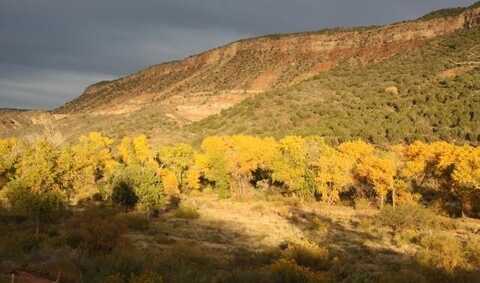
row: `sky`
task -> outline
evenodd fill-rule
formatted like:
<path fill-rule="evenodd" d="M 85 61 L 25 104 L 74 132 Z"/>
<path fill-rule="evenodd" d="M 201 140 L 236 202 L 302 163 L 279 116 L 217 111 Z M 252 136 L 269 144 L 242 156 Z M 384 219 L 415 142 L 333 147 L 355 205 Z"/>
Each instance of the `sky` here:
<path fill-rule="evenodd" d="M 52 109 L 80 95 L 87 86 L 98 81 L 114 79 L 152 65 L 181 58 L 243 38 L 273 33 L 308 31 L 340 26 L 379 25 L 419 17 L 435 9 L 471 5 L 475 0 L 250 0 L 51 0 L 0 0 L 0 108 L 21 108 Z"/>

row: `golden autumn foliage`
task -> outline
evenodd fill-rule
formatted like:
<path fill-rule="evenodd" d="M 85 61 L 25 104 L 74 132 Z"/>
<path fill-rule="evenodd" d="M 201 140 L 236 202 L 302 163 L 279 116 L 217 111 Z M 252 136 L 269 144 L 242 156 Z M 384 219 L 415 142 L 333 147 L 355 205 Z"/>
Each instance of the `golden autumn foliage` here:
<path fill-rule="evenodd" d="M 180 192 L 179 189 L 179 183 L 174 171 L 167 169 L 161 169 L 159 175 L 160 177 L 164 188 L 166 193 L 171 194 L 176 194 Z"/>
<path fill-rule="evenodd" d="M 123 138 L 118 148 L 120 154 L 120 158 L 123 163 L 127 165 L 143 165 L 154 166 L 154 156 L 150 145 L 149 145 L 147 137 L 144 135 L 140 135 L 132 138 L 128 137 Z"/>
<path fill-rule="evenodd" d="M 277 146 L 278 150 L 278 154 L 274 158 L 272 166 L 273 171 L 272 178 L 275 181 L 284 183 L 291 193 L 299 192 L 303 190 L 307 187 L 307 156 L 305 139 L 300 137 L 290 136 L 279 141 Z"/>
<path fill-rule="evenodd" d="M 258 169 L 266 169 L 271 163 L 274 155 L 275 145 L 273 139 L 264 139 L 246 136 L 234 136 L 232 137 L 224 137 L 224 141 L 227 149 L 225 153 L 228 171 L 231 181 L 238 194 L 242 195 L 247 193 L 249 182 L 252 177 L 252 173 Z"/>
<path fill-rule="evenodd" d="M 340 200 L 340 192 L 348 185 L 353 183 L 352 171 L 353 165 L 353 159 L 344 153 L 343 153 L 332 147 L 326 147 L 322 152 L 316 164 L 318 172 L 316 179 L 317 186 L 322 195 L 322 199 L 329 204 L 334 204 Z"/>
<path fill-rule="evenodd" d="M 163 147 L 159 150 L 158 159 L 162 168 L 168 168 L 168 173 L 174 176 L 168 176 L 166 181 L 168 181 L 169 185 L 165 184 L 169 189 L 176 190 L 182 190 L 187 186 L 187 177 L 194 164 L 194 156 L 195 152 L 191 146 L 187 144 L 180 144 L 172 146 Z M 177 186 L 174 189 L 173 186 Z"/>
<path fill-rule="evenodd" d="M 254 171 L 258 169 L 267 168 L 272 162 L 275 155 L 276 145 L 274 140 L 270 138 L 265 139 L 247 136 L 234 136 L 230 137 L 209 137 L 204 140 L 201 146 L 203 152 L 196 156 L 196 166 L 204 175 L 208 179 L 212 181 L 223 190 L 231 189 L 231 185 L 240 194 L 246 193 L 246 189 Z"/>
<path fill-rule="evenodd" d="M 22 180 L 24 184 L 30 188 L 35 192 L 43 192 L 58 189 L 61 184 L 57 182 L 57 167 L 58 149 L 47 141 L 45 140 L 40 140 L 27 147 L 26 149 L 21 155 L 19 161 L 16 165 L 16 177 Z"/>
<path fill-rule="evenodd" d="M 212 185 L 216 187 L 221 195 L 225 197 L 229 195 L 230 183 L 227 166 L 226 158 L 224 154 L 227 149 L 222 137 L 208 137 L 201 143 L 201 153 L 195 155 L 195 165 L 206 179 L 210 181 Z"/>
<path fill-rule="evenodd" d="M 186 179 L 186 188 L 189 190 L 199 190 L 201 187 L 200 181 L 201 173 L 197 168 L 192 168 L 187 172 Z"/>
<path fill-rule="evenodd" d="M 339 145 L 338 149 L 345 154 L 346 154 L 354 160 L 357 161 L 362 159 L 368 156 L 371 156 L 375 151 L 375 147 L 372 145 L 360 140 L 356 140 L 356 141 L 341 143 L 343 144 Z"/>
<path fill-rule="evenodd" d="M 270 188 L 287 195 L 320 200 L 331 205 L 339 202 L 347 195 L 355 197 L 366 197 L 382 206 L 389 203 L 395 205 L 395 201 L 413 201 L 433 190 L 446 199 L 456 199 L 461 202 L 473 200 L 472 194 L 480 192 L 480 149 L 469 145 L 459 146 L 443 142 L 425 143 L 419 142 L 382 148 L 357 140 L 334 146 L 326 144 L 321 137 L 306 137 L 289 136 L 279 140 L 242 135 L 234 136 L 214 136 L 205 138 L 197 151 L 187 143 L 161 147 L 155 152 L 144 135 L 124 138 L 118 146 L 118 156 L 114 155 L 112 146 L 115 142 L 99 133 L 91 133 L 81 137 L 77 143 L 60 146 L 54 145 L 44 140 L 28 143 L 12 139 L 0 140 L 0 172 L 5 184 L 17 179 L 26 187 L 35 192 L 50 191 L 60 191 L 72 201 L 88 198 L 97 193 L 107 196 L 117 174 L 129 174 L 133 189 L 146 196 L 152 197 L 149 207 L 153 204 L 160 204 L 163 192 L 174 194 L 210 188 L 219 193 L 222 197 L 247 195 L 254 190 Z"/>
<path fill-rule="evenodd" d="M 363 180 L 367 184 L 371 186 L 380 198 L 380 205 L 383 206 L 385 198 L 389 192 L 393 191 L 394 180 L 396 172 L 395 164 L 393 160 L 386 157 L 382 157 L 374 156 L 370 155 L 362 158 L 356 169 L 356 176 Z"/>
<path fill-rule="evenodd" d="M 462 187 L 466 187 L 472 189 L 480 189 L 480 157 L 479 148 L 475 148 L 467 145 L 463 146 L 457 146 L 444 142 L 438 142 L 430 144 L 426 144 L 421 142 L 416 142 L 411 145 L 404 148 L 403 154 L 406 161 L 405 166 L 404 175 L 415 178 L 421 183 L 428 178 L 436 178 L 447 186 L 454 190 Z"/>
<path fill-rule="evenodd" d="M 0 140 L 0 176 L 6 174 L 14 169 L 14 165 L 19 157 L 20 150 L 19 149 L 20 145 L 18 140 L 11 138 L 13 139 L 6 139 Z"/>
<path fill-rule="evenodd" d="M 453 172 L 452 177 L 455 182 L 457 186 L 473 188 L 474 189 L 480 190 L 480 148 L 474 148 L 470 146 L 463 146 L 457 151 L 458 157 L 455 168 Z"/>
<path fill-rule="evenodd" d="M 110 176 L 113 172 L 117 164 L 113 156 L 111 146 L 113 141 L 99 133 L 93 132 L 89 134 L 81 137 L 78 143 L 70 147 L 66 147 L 61 150 L 58 160 L 58 166 L 61 171 L 62 182 L 68 189 L 69 195 L 73 195 L 77 200 L 87 198 L 93 195 L 96 191 L 96 182 L 106 176 Z"/>

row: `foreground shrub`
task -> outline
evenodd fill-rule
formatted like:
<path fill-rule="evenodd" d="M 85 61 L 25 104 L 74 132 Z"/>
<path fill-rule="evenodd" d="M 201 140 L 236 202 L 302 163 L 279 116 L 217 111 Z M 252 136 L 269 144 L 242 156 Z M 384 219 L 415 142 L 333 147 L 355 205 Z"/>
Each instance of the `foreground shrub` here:
<path fill-rule="evenodd" d="M 480 238 L 476 237 L 478 238 L 471 238 L 467 240 L 466 247 L 465 247 L 468 259 L 470 264 L 474 266 L 480 266 Z"/>
<path fill-rule="evenodd" d="M 450 274 L 457 270 L 467 268 L 467 261 L 465 257 L 465 253 L 459 241 L 453 236 L 443 233 L 433 233 L 420 237 L 419 244 L 423 249 L 417 253 L 417 260 L 425 267 L 443 270 Z"/>
<path fill-rule="evenodd" d="M 197 210 L 196 208 L 183 205 L 182 205 L 177 209 L 175 210 L 174 215 L 175 217 L 185 219 L 196 219 L 200 217 L 200 215 Z"/>
<path fill-rule="evenodd" d="M 390 227 L 394 232 L 404 229 L 413 229 L 418 230 L 431 228 L 429 229 L 437 228 L 441 222 L 438 216 L 434 214 L 431 210 L 424 208 L 419 205 L 415 204 L 407 204 L 394 208 L 390 206 L 384 207 L 377 216 L 377 220 L 379 224 Z"/>
<path fill-rule="evenodd" d="M 165 202 L 163 187 L 159 177 L 153 168 L 136 165 L 129 165 L 116 171 L 112 182 L 113 186 L 112 193 L 112 201 L 128 209 L 132 208 L 138 205 L 140 209 L 148 212 L 152 212 L 161 207 Z"/>
<path fill-rule="evenodd" d="M 329 267 L 329 255 L 328 250 L 319 247 L 315 245 L 295 245 L 286 251 L 286 257 L 294 261 L 299 265 L 305 267 L 310 268 L 313 270 L 327 270 Z"/>
<path fill-rule="evenodd" d="M 29 231 L 18 231 L 13 233 L 9 233 L 0 237 L 0 263 L 3 259 L 8 260 L 19 257 L 23 257 L 31 253 L 39 250 L 44 239 L 42 236 L 35 235 Z"/>
<path fill-rule="evenodd" d="M 65 210 L 64 200 L 61 194 L 55 191 L 48 191 L 42 192 L 33 190 L 29 187 L 21 180 L 14 180 L 8 184 L 5 194 L 11 212 L 17 215 L 26 217 L 32 220 L 35 224 L 37 236 L 39 233 L 41 223 L 51 222 L 61 217 Z"/>
<path fill-rule="evenodd" d="M 89 209 L 89 210 L 77 216 L 69 223 L 66 238 L 68 245 L 73 248 L 78 249 L 83 253 L 88 255 L 99 254 L 104 254 L 112 252 L 114 248 L 118 247 L 123 241 L 122 235 L 126 232 L 126 226 L 120 221 L 115 221 L 111 211 L 99 211 L 95 209 Z"/>
<path fill-rule="evenodd" d="M 122 207 L 127 211 L 133 209 L 136 205 L 138 201 L 138 196 L 135 194 L 134 189 L 130 184 L 124 181 L 121 181 L 114 185 L 111 198 L 113 203 Z"/>
<path fill-rule="evenodd" d="M 310 269 L 300 266 L 293 260 L 280 259 L 276 262 L 272 264 L 270 268 L 272 275 L 273 282 L 280 283 L 314 283 L 327 282 L 326 278 L 323 278 L 310 270 Z"/>

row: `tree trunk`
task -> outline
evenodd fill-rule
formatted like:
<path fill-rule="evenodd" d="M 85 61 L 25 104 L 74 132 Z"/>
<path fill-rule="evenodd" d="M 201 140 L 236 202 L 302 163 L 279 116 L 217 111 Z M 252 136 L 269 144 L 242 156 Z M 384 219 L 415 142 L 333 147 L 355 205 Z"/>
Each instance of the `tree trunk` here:
<path fill-rule="evenodd" d="M 185 191 L 185 189 L 183 185 L 183 178 L 181 174 L 180 173 L 180 177 L 178 179 L 178 190 L 180 193 L 184 193 Z"/>
<path fill-rule="evenodd" d="M 246 194 L 246 190 L 245 177 L 244 179 L 241 175 L 240 180 L 240 197 L 243 198 L 244 198 Z"/>
<path fill-rule="evenodd" d="M 396 190 L 394 186 L 392 189 L 392 205 L 395 210 L 396 207 Z"/>

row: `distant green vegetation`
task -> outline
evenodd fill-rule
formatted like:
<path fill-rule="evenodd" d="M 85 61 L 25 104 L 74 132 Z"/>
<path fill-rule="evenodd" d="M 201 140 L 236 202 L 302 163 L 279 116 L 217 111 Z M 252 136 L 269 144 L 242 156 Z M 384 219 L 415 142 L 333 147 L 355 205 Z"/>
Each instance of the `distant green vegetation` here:
<path fill-rule="evenodd" d="M 439 139 L 476 144 L 480 143 L 480 65 L 457 64 L 472 61 L 472 56 L 480 56 L 480 29 L 475 29 L 434 40 L 424 47 L 377 64 L 359 67 L 358 63 L 346 62 L 335 69 L 321 74 L 310 81 L 285 90 L 275 91 L 249 99 L 236 106 L 217 115 L 191 125 L 188 129 L 202 136 L 217 134 L 235 134 L 240 133 L 279 137 L 290 134 L 303 135 L 319 135 L 337 142 L 359 138 L 375 143 L 387 143 L 417 140 L 432 141 Z"/>
<path fill-rule="evenodd" d="M 480 1 L 475 3 L 468 7 L 459 7 L 442 9 L 431 12 L 418 19 L 421 20 L 430 20 L 438 18 L 446 17 L 450 17 L 457 16 L 469 9 L 480 7 Z"/>
<path fill-rule="evenodd" d="M 382 27 L 378 25 L 371 25 L 369 26 L 343 27 L 324 28 L 324 29 L 308 31 L 285 33 L 277 33 L 262 35 L 257 37 L 242 39 L 236 42 L 241 42 L 253 40 L 263 39 L 263 38 L 275 40 L 284 39 L 289 36 L 308 35 L 318 35 L 322 34 L 331 35 L 344 32 L 361 32 L 370 30 Z"/>
<path fill-rule="evenodd" d="M 456 7 L 458 8 L 439 9 L 441 10 L 434 11 L 425 15 L 426 16 L 421 17 L 420 20 L 431 20 L 431 19 L 447 17 L 457 16 L 466 10 L 468 8 L 460 7 Z"/>

